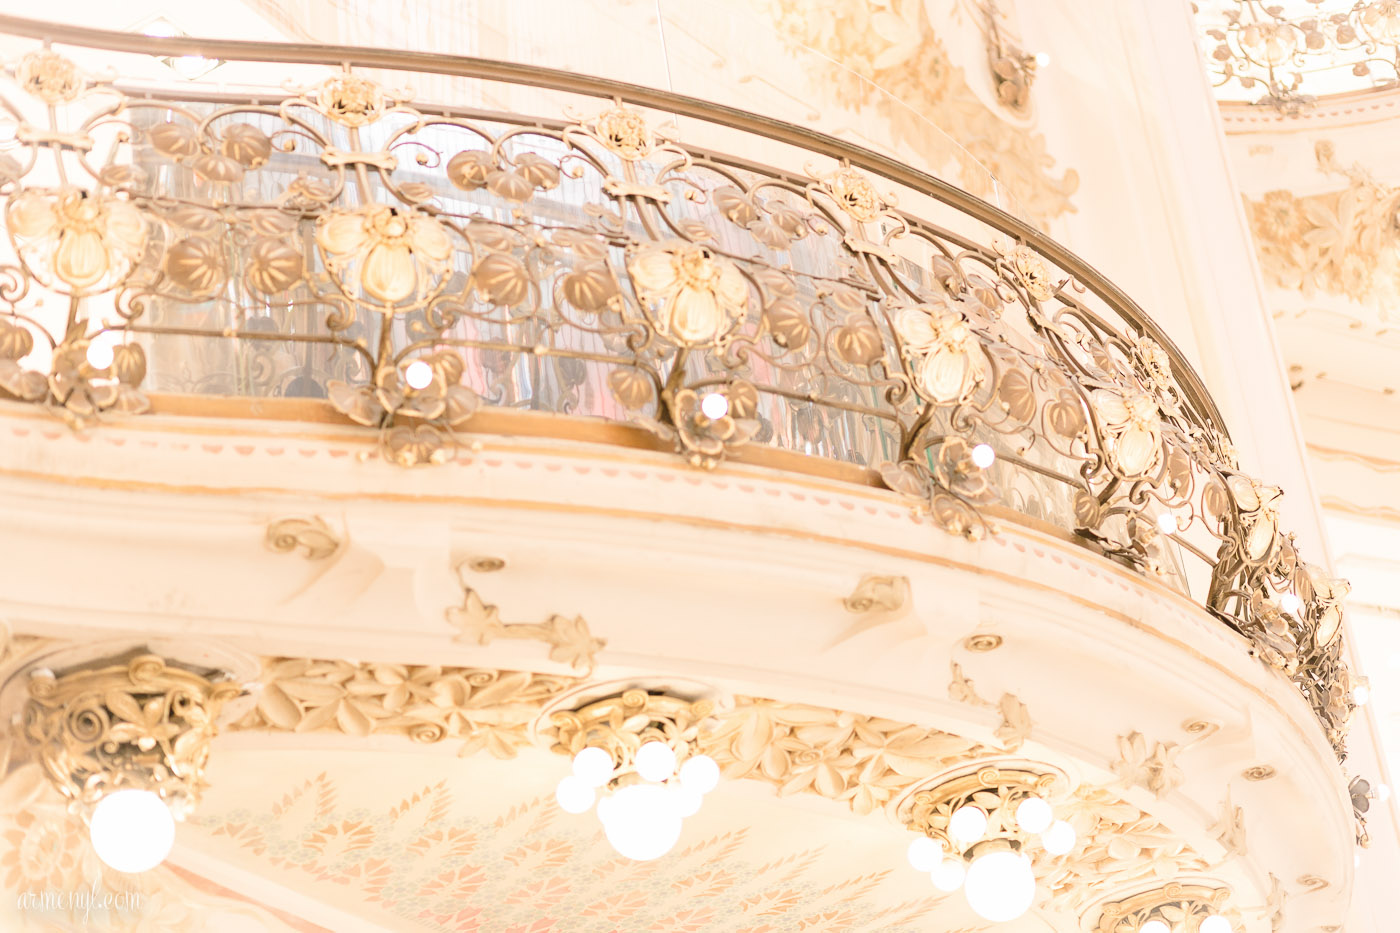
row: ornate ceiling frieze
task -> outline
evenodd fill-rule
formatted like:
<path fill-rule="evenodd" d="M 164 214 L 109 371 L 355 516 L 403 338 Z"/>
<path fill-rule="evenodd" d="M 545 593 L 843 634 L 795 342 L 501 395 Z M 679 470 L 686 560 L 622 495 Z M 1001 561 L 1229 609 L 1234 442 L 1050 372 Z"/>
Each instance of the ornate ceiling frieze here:
<path fill-rule="evenodd" d="M 1400 228 L 1396 228 L 1400 189 L 1379 182 L 1360 166 L 1340 167 L 1331 143 L 1323 140 L 1316 145 L 1317 166 L 1325 174 L 1346 178 L 1346 188 L 1325 194 L 1298 196 L 1286 190 L 1269 191 L 1258 199 L 1244 198 L 1263 272 L 1271 285 L 1307 295 L 1322 294 L 1340 296 L 1378 309 L 1383 322 L 1391 320 L 1387 310 L 1400 300 Z"/>
<path fill-rule="evenodd" d="M 923 2 L 868 3 L 864 0 L 821 0 L 815 3 L 792 0 L 771 0 L 770 8 L 779 31 L 844 105 L 874 108 L 891 126 L 897 138 L 932 161 L 956 164 L 964 189 L 983 197 L 995 197 L 991 175 L 1012 197 L 1011 210 L 1022 212 L 1043 229 L 1056 217 L 1075 211 L 1071 198 L 1080 186 L 1077 172 L 1070 167 L 1056 176 L 1044 136 L 1009 120 L 981 100 L 969 85 L 962 69 L 952 64 L 944 43 L 930 22 Z M 1020 81 L 998 80 L 998 85 L 1011 90 L 1011 99 L 1021 99 L 1029 83 L 1023 76 Z M 809 48 L 830 60 L 815 62 Z"/>

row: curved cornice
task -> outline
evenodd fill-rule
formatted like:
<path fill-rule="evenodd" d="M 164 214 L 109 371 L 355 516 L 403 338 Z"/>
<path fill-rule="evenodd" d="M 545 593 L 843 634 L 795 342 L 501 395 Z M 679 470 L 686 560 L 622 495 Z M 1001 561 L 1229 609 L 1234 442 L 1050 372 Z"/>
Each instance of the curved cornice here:
<path fill-rule="evenodd" d="M 1400 116 L 1400 86 L 1327 96 L 1320 99 L 1294 116 L 1285 115 L 1266 105 L 1238 102 L 1220 102 L 1219 108 L 1227 134 L 1298 132 L 1307 132 L 1322 128 L 1339 128 L 1394 120 Z"/>

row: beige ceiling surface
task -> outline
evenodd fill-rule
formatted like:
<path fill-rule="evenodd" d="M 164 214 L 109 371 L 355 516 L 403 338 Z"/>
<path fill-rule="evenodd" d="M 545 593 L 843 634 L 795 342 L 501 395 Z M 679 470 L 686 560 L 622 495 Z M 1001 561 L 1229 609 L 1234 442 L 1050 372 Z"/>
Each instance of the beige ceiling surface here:
<path fill-rule="evenodd" d="M 822 801 L 779 801 L 768 788 L 747 782 L 725 782 L 687 822 L 672 854 L 650 863 L 634 863 L 613 853 L 594 814 L 569 815 L 554 805 L 552 787 L 565 772 L 565 758 L 528 748 L 514 761 L 477 756 L 459 759 L 410 751 L 367 753 L 248 751 L 220 755 L 210 770 L 214 786 L 192 823 L 181 828 L 175 862 L 205 867 L 205 875 L 278 907 L 281 888 L 391 930 L 604 933 L 620 929 L 672 933 L 773 933 L 781 931 L 894 931 L 974 929 L 978 924 L 958 895 L 943 896 L 904 860 L 908 833 L 879 814 L 857 819 Z M 1033 919 L 1015 925 L 1016 931 L 1044 929 Z M 315 908 L 300 911 L 315 922 Z"/>

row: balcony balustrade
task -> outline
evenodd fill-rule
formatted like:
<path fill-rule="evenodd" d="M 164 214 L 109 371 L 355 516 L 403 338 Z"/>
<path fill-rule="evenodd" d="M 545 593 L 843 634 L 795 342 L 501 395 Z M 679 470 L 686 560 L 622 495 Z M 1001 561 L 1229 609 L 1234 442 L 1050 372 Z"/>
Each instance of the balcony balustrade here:
<path fill-rule="evenodd" d="M 1187 593 L 1298 687 L 1340 755 L 1353 703 L 1341 645 L 1342 584 L 1302 560 L 1277 518 L 1278 489 L 1240 471 L 1227 429 L 1199 377 L 1151 318 L 1107 279 L 1037 229 L 935 177 L 839 139 L 711 102 L 618 82 L 495 61 L 371 50 L 135 36 L 0 17 L 0 32 L 39 40 L 6 71 L 0 176 L 6 243 L 0 265 L 0 398 L 49 409 L 81 429 L 150 412 L 337 421 L 362 425 L 385 462 L 426 470 L 456 455 L 476 431 L 523 431 L 669 450 L 703 470 L 733 459 L 888 487 L 949 532 L 977 538 L 1011 521 L 1049 530 Z M 187 84 L 137 85 L 74 64 L 91 52 L 319 67 L 315 83 L 278 93 Z M 562 104 L 555 113 L 502 113 L 452 102 L 416 102 L 403 90 L 415 73 L 447 75 L 492 87 L 529 87 Z"/>

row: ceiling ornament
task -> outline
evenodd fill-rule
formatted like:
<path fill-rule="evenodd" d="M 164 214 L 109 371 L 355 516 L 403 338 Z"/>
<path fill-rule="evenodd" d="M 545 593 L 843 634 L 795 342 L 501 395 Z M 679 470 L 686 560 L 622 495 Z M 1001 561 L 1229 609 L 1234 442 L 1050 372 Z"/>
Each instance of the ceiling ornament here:
<path fill-rule="evenodd" d="M 895 612 L 904 607 L 910 598 L 910 588 L 909 579 L 905 576 L 885 576 L 868 574 L 863 576 L 850 595 L 843 599 L 843 605 L 846 610 L 854 614 L 861 614 L 869 612 Z"/>
<path fill-rule="evenodd" d="M 1127 786 L 1139 786 L 1151 791 L 1159 800 L 1171 793 L 1185 781 L 1185 773 L 1176 763 L 1177 756 L 1186 747 L 1170 742 L 1148 742 L 1141 733 L 1135 731 L 1118 738 L 1119 756 L 1111 768 Z"/>
<path fill-rule="evenodd" d="M 816 73 L 821 86 L 833 88 L 838 103 L 853 108 L 874 108 L 902 143 L 936 164 L 954 165 L 963 188 L 983 198 L 999 197 L 998 185 L 1011 197 L 1010 208 L 1044 229 L 1055 218 L 1075 210 L 1071 200 L 1080 183 L 1076 171 L 1066 168 L 1058 178 L 1048 170 L 1054 163 L 1044 136 L 1011 122 L 978 97 L 960 68 L 954 66 L 922 3 L 892 3 L 877 9 L 861 0 L 777 0 L 770 6 L 780 36 L 790 42 L 794 53 Z M 1037 57 L 1026 58 L 1000 22 L 997 36 L 987 35 L 987 56 L 1000 101 L 1012 109 L 1027 96 Z M 993 19 L 991 4 L 977 3 L 978 13 Z"/>
<path fill-rule="evenodd" d="M 28 694 L 21 732 L 42 772 L 69 804 L 70 810 L 88 824 L 92 845 L 103 862 L 120 871 L 141 873 L 162 862 L 173 844 L 176 820 L 183 820 L 194 810 L 206 786 L 204 775 L 221 708 L 244 691 L 231 671 L 200 668 L 140 651 L 64 666 L 65 654 L 51 655 L 26 670 Z"/>
<path fill-rule="evenodd" d="M 1156 889 L 1142 892 L 1125 899 L 1104 904 L 1094 933 L 1230 933 L 1240 928 L 1241 920 L 1237 911 L 1225 907 L 1231 893 L 1228 888 L 1189 883 L 1173 882 Z"/>
<path fill-rule="evenodd" d="M 1233 805 L 1227 789 L 1227 794 L 1221 805 L 1220 816 L 1209 830 L 1230 856 L 1243 857 L 1248 854 L 1244 813 L 1243 808 Z"/>
<path fill-rule="evenodd" d="M 289 553 L 300 550 L 304 558 L 311 561 L 324 560 L 333 556 L 341 549 L 343 542 L 340 536 L 319 516 L 306 517 L 293 517 L 276 520 L 269 524 L 265 539 L 267 547 L 273 551 Z"/>
<path fill-rule="evenodd" d="M 1030 106 L 1030 91 L 1038 69 L 1050 64 L 1047 53 L 1028 54 L 1021 47 L 1020 41 L 1010 34 L 995 0 L 983 0 L 988 59 L 998 99 L 1002 105 L 1023 117 L 1029 114 Z"/>
<path fill-rule="evenodd" d="M 459 755 L 485 751 L 498 758 L 512 758 L 530 742 L 529 725 L 547 703 L 579 682 L 573 677 L 474 668 L 366 663 L 278 657 L 265 659 L 255 706 L 242 718 L 229 727 L 231 731 L 254 730 L 292 732 L 333 731 L 352 736 L 397 735 L 428 745 L 453 739 L 460 742 Z"/>
<path fill-rule="evenodd" d="M 1196 5 L 1209 67 L 1219 86 L 1235 82 L 1243 89 L 1263 92 L 1258 103 L 1271 105 L 1282 113 L 1293 117 L 1317 100 L 1304 87 L 1311 72 L 1345 69 L 1356 79 L 1352 87 L 1390 86 L 1400 79 L 1400 2 L 1390 0 L 1201 0 Z"/>
<path fill-rule="evenodd" d="M 1400 303 L 1400 239 L 1394 223 L 1395 205 L 1400 189 L 1380 182 L 1358 164 L 1343 168 L 1336 160 L 1333 144 L 1325 140 L 1316 144 L 1317 165 L 1324 174 L 1340 176 L 1348 183 L 1342 190 L 1316 195 L 1297 196 L 1286 190 L 1267 191 L 1260 199 L 1244 198 L 1262 270 L 1270 285 L 1308 295 L 1331 294 L 1381 310 Z"/>
<path fill-rule="evenodd" d="M 586 620 L 581 616 L 570 618 L 555 614 L 542 623 L 510 623 L 501 621 L 498 607 L 486 604 L 476 592 L 463 581 L 464 596 L 462 606 L 447 608 L 446 613 L 447 620 L 459 630 L 455 641 L 488 646 L 495 639 L 522 639 L 542 642 L 550 646 L 549 658 L 590 673 L 595 665 L 597 655 L 606 644 L 606 640 L 593 636 Z M 458 568 L 459 579 L 467 565 Z"/>
<path fill-rule="evenodd" d="M 618 853 L 634 861 L 650 861 L 668 853 L 679 839 L 684 819 L 698 812 L 704 795 L 716 787 L 721 769 L 714 759 L 698 751 L 700 732 L 713 715 L 716 707 L 711 699 L 688 700 L 640 688 L 588 703 L 577 710 L 559 710 L 549 716 L 555 737 L 554 751 L 570 756 L 573 772 L 559 781 L 555 799 L 566 812 L 579 815 L 595 807 L 608 839 Z"/>
<path fill-rule="evenodd" d="M 939 778 L 933 786 L 916 791 L 900 810 L 905 826 L 920 835 L 908 846 L 908 861 L 917 870 L 929 873 L 934 886 L 945 893 L 962 889 L 972 910 L 993 923 L 1014 920 L 1029 911 L 1036 898 L 1035 864 L 1070 854 L 1076 843 L 1076 832 L 1069 822 L 1055 817 L 1052 801 L 1065 779 L 1049 770 L 1016 763 L 979 764 L 972 770 Z"/>
<path fill-rule="evenodd" d="M 1352 706 L 1338 632 L 1344 586 L 1305 566 L 1277 522 L 1277 490 L 1241 473 L 1216 409 L 1188 364 L 1144 314 L 1075 262 L 1061 269 L 1030 245 L 993 233 L 1004 222 L 995 210 L 944 204 L 986 227 L 985 242 L 966 242 L 897 209 L 890 182 L 843 158 L 792 176 L 683 147 L 641 110 L 616 100 L 573 122 L 518 116 L 422 113 L 352 70 L 280 103 L 231 103 L 206 120 L 200 101 L 125 97 L 104 77 L 82 76 L 77 97 L 63 67 L 49 63 L 57 91 L 9 67 L 10 93 L 58 97 L 43 127 L 21 122 L 26 106 L 5 109 L 16 146 L 0 160 L 0 181 L 14 261 L 0 268 L 0 393 L 85 423 L 104 413 L 143 410 L 142 385 L 212 395 L 320 397 L 346 418 L 374 430 L 381 461 L 414 467 L 449 461 L 472 415 L 484 405 L 630 423 L 661 437 L 693 465 L 711 468 L 760 444 L 870 468 L 935 526 L 973 539 L 992 531 L 992 508 L 1055 524 L 1115 561 L 1185 589 L 1187 560 L 1212 568 L 1204 608 L 1241 634 L 1308 699 L 1340 755 Z M 541 637 L 555 659 L 586 669 L 600 646 L 581 619 L 506 625 L 473 593 L 452 616 L 466 638 Z M 121 132 L 124 163 L 95 166 L 74 136 Z M 923 56 L 941 51 L 913 42 L 908 89 L 930 85 Z M 33 166 L 62 163 L 69 181 L 56 189 Z M 921 8 L 907 34 L 928 38 Z M 365 126 L 375 126 L 374 149 L 362 150 Z"/>
<path fill-rule="evenodd" d="M 1001 722 L 994 734 L 1006 752 L 1016 751 L 1030 735 L 1032 724 L 1028 709 L 1015 695 L 1004 693 L 996 704 L 984 699 L 976 692 L 974 684 L 964 674 L 958 662 L 951 662 L 952 676 L 948 692 L 952 699 L 975 706 L 994 709 L 1001 715 Z M 990 650 L 978 647 L 971 650 Z M 1001 643 L 998 639 L 993 648 Z"/>

